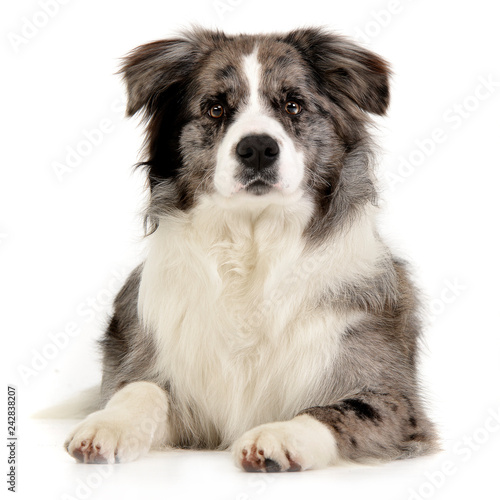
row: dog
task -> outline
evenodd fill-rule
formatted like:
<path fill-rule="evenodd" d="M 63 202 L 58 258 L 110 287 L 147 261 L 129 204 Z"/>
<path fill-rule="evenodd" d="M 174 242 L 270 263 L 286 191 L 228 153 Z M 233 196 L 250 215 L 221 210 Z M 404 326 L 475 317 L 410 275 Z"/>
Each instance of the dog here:
<path fill-rule="evenodd" d="M 438 435 L 423 406 L 417 374 L 421 316 L 420 302 L 405 262 L 393 254 L 376 230 L 377 191 L 374 173 L 374 146 L 370 133 L 373 115 L 384 115 L 389 105 L 390 68 L 382 58 L 339 35 L 317 28 L 298 29 L 284 34 L 230 35 L 197 27 L 174 38 L 141 45 L 125 57 L 121 70 L 128 91 L 127 115 L 141 114 L 146 127 L 145 160 L 140 164 L 146 171 L 151 195 L 145 215 L 148 250 L 144 263 L 132 272 L 114 301 L 114 313 L 101 343 L 103 359 L 100 409 L 89 415 L 71 434 L 64 445 L 71 456 L 85 463 L 129 462 L 158 447 L 230 449 L 237 465 L 246 471 L 295 471 L 326 467 L 343 461 L 378 462 L 430 454 L 438 450 Z"/>

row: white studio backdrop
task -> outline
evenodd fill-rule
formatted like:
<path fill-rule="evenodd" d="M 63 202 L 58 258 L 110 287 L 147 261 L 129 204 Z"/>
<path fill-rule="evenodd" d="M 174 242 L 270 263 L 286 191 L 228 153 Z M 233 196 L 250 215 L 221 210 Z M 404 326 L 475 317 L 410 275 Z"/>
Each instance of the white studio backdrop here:
<path fill-rule="evenodd" d="M 124 88 L 116 72 L 122 56 L 139 44 L 172 35 L 195 24 L 232 33 L 282 31 L 317 24 L 351 37 L 388 60 L 393 69 L 391 106 L 387 117 L 377 120 L 381 152 L 378 173 L 382 190 L 381 230 L 400 255 L 412 262 L 416 278 L 426 297 L 429 313 L 421 373 L 431 413 L 442 431 L 444 454 L 412 470 L 411 462 L 382 468 L 387 488 L 375 490 L 379 469 L 343 470 L 350 497 L 361 498 L 361 491 L 383 498 L 459 498 L 491 490 L 500 439 L 500 393 L 499 222 L 500 56 L 499 8 L 490 0 L 467 2 L 440 0 L 321 1 L 201 0 L 170 2 L 156 0 L 130 1 L 27 0 L 2 5 L 1 28 L 2 79 L 1 84 L 0 278 L 3 385 L 17 386 L 20 429 L 32 413 L 100 381 L 96 342 L 105 327 L 113 297 L 126 275 L 143 256 L 141 211 L 146 200 L 143 175 L 133 170 L 142 141 L 138 120 L 124 119 Z M 61 437 L 56 429 L 52 434 L 20 440 L 19 499 L 38 486 L 29 479 L 53 476 L 40 493 L 41 498 L 64 498 L 65 490 L 57 485 L 59 464 L 71 481 L 73 462 L 60 451 Z M 214 498 L 271 498 L 310 492 L 310 497 L 340 494 L 331 470 L 315 483 L 307 473 L 298 479 L 255 479 L 229 494 L 220 488 Z M 217 464 L 220 482 L 237 474 L 226 455 L 179 454 L 176 493 L 202 477 L 205 496 L 213 494 L 203 460 Z M 23 465 L 22 458 L 43 446 L 50 450 L 50 464 Z M 105 485 L 90 490 L 95 499 L 121 490 Z M 128 466 L 127 480 L 145 471 L 140 463 Z M 121 496 L 149 489 L 126 488 Z"/>

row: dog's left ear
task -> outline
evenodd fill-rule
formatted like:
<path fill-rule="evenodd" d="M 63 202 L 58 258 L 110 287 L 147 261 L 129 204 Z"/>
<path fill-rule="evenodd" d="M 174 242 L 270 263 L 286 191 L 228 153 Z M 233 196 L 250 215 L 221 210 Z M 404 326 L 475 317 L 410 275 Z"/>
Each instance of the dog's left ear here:
<path fill-rule="evenodd" d="M 388 64 L 379 56 L 338 35 L 331 34 L 320 29 L 297 29 L 285 36 L 284 41 L 295 47 L 312 67 L 322 87 L 337 103 L 347 97 L 364 111 L 381 115 L 385 113 L 389 104 L 389 84 L 390 70 Z"/>
<path fill-rule="evenodd" d="M 174 86 L 187 80 L 203 55 L 212 49 L 214 45 L 224 37 L 223 33 L 196 28 L 186 32 L 177 38 L 156 41 L 137 47 L 125 57 L 120 71 L 124 76 L 128 92 L 127 115 L 132 116 L 140 110 L 144 110 L 145 116 L 151 116 L 155 111 L 158 98 Z"/>

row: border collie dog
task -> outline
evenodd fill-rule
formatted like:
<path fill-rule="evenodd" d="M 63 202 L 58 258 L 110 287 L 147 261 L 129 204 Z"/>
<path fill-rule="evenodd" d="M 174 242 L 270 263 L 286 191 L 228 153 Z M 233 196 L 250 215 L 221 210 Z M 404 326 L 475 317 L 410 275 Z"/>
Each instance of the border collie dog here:
<path fill-rule="evenodd" d="M 114 313 L 102 342 L 103 366 L 100 410 L 90 414 L 70 435 L 65 446 L 70 455 L 85 463 L 128 462 L 158 447 L 230 449 L 238 466 L 247 471 L 294 471 L 325 467 L 343 460 L 360 462 L 399 459 L 436 452 L 437 432 L 423 410 L 416 370 L 420 328 L 418 300 L 404 262 L 394 256 L 381 238 L 375 224 L 377 197 L 373 164 L 373 145 L 369 134 L 370 114 L 384 115 L 389 103 L 389 67 L 383 59 L 346 39 L 319 29 L 299 29 L 286 34 L 232 35 L 196 28 L 177 37 L 142 45 L 126 56 L 122 69 L 128 92 L 128 115 L 142 114 L 146 130 L 144 167 L 149 179 L 150 199 L 146 213 L 148 253 L 143 264 L 133 271 L 114 302 Z"/>

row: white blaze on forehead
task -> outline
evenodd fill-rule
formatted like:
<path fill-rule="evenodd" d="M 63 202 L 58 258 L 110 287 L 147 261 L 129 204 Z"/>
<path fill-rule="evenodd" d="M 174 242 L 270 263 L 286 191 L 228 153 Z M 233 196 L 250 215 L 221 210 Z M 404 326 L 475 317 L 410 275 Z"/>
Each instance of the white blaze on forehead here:
<path fill-rule="evenodd" d="M 259 97 L 261 74 L 261 66 L 258 60 L 258 47 L 257 45 L 251 54 L 244 57 L 243 66 L 243 70 L 247 80 L 249 88 L 249 92 L 248 107 L 254 111 L 259 110 Z"/>
<path fill-rule="evenodd" d="M 237 112 L 234 122 L 229 126 L 223 139 L 217 151 L 217 161 L 214 179 L 215 186 L 218 193 L 228 198 L 244 190 L 244 186 L 240 182 L 238 178 L 241 167 L 240 162 L 236 155 L 236 145 L 246 136 L 256 134 L 268 135 L 278 142 L 280 152 L 276 167 L 279 171 L 278 182 L 275 186 L 276 194 L 280 196 L 292 194 L 298 190 L 304 173 L 303 153 L 297 149 L 293 137 L 288 134 L 279 120 L 272 116 L 269 108 L 266 104 L 262 92 L 262 67 L 258 59 L 259 46 L 255 46 L 253 52 L 244 56 L 242 62 L 242 71 L 247 83 L 247 90 L 243 102 Z M 261 197 L 263 202 L 272 195 L 271 194 Z"/>

